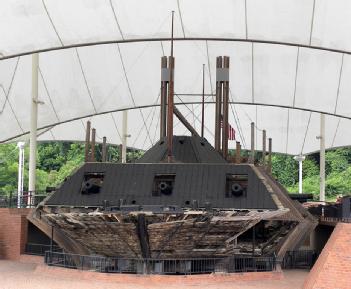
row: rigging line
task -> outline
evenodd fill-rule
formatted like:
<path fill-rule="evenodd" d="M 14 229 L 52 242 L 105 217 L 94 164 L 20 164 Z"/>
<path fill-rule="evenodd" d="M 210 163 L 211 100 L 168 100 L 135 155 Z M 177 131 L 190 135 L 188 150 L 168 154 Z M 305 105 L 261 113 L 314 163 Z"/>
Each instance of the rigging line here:
<path fill-rule="evenodd" d="M 53 102 L 48 89 L 46 82 L 41 69 L 39 66 L 38 69 L 40 75 L 43 82 L 44 87 L 47 95 L 49 99 L 50 103 L 56 117 L 57 121 L 61 122 L 60 121 L 60 119 L 56 110 L 53 104 Z"/>
<path fill-rule="evenodd" d="M 155 127 L 154 136 L 153 138 L 154 142 L 158 142 L 154 139 L 156 139 L 156 135 L 159 129 L 160 115 L 159 113 L 158 115 L 157 122 Z"/>
<path fill-rule="evenodd" d="M 185 116 L 185 118 L 191 113 L 195 116 L 196 120 L 201 124 L 201 119 L 200 121 L 199 115 L 195 115 L 195 113 L 189 108 L 187 104 L 186 104 L 181 100 L 179 96 L 177 96 L 178 98 L 181 102 L 190 112 L 190 113 Z M 214 135 L 210 129 L 209 131 L 209 129 L 205 124 L 204 127 L 213 137 Z M 202 104 L 198 105 L 196 106 L 198 107 Z M 198 113 L 201 114 L 201 113 L 202 112 Z"/>
<path fill-rule="evenodd" d="M 9 98 L 12 88 L 15 77 L 19 63 L 21 57 L 18 57 L 15 66 L 14 71 L 12 75 L 9 87 L 7 93 L 6 93 L 4 88 L 2 84 L 0 84 L 3 90 L 5 97 L 5 101 L 0 112 L 1 114 L 4 111 L 6 104 L 9 100 Z"/>
<path fill-rule="evenodd" d="M 180 5 L 179 0 L 177 0 L 177 6 L 180 19 L 182 29 L 183 37 L 186 38 L 185 32 L 184 25 L 183 21 L 182 16 Z"/>
<path fill-rule="evenodd" d="M 336 137 L 339 127 L 341 119 L 339 118 L 335 132 L 333 138 L 331 146 L 332 148 L 334 145 L 334 144 Z"/>
<path fill-rule="evenodd" d="M 15 145 L 14 149 L 5 155 L 0 154 L 0 163 L 4 163 L 6 161 L 11 157 L 13 153 L 17 151 L 17 147 Z"/>
<path fill-rule="evenodd" d="M 235 107 L 234 104 L 233 105 L 232 109 L 233 109 L 237 117 L 238 123 L 239 123 L 239 127 L 241 132 L 242 138 L 244 149 L 248 148 L 247 147 L 244 132 L 243 134 L 242 127 L 240 121 L 240 119 Z"/>
<path fill-rule="evenodd" d="M 247 14 L 248 16 L 247 9 L 247 0 L 245 0 L 244 4 L 245 6 L 245 36 L 247 40 L 248 38 L 248 22 L 247 18 L 248 20 Z"/>
<path fill-rule="evenodd" d="M 193 103 L 187 103 L 188 104 L 196 104 L 195 109 L 196 109 L 203 104 L 202 103 L 202 102 L 195 103 L 191 102 Z M 180 104 L 186 105 L 187 104 L 185 102 L 181 100 L 178 94 L 173 94 L 178 97 L 178 98 L 181 102 Z M 183 117 L 187 118 L 190 115 L 192 111 L 189 108 L 189 112 Z M 212 96 L 210 94 L 205 100 L 205 102 Z M 212 104 L 207 102 L 208 103 L 205 103 L 205 108 L 210 104 Z M 173 127 L 175 127 L 180 123 L 178 123 Z"/>
<path fill-rule="evenodd" d="M 162 52 L 162 56 L 165 56 L 164 46 L 162 41 L 160 41 L 161 48 Z"/>
<path fill-rule="evenodd" d="M 44 0 L 42 0 L 42 3 L 48 18 L 57 37 L 62 47 L 64 47 L 64 44 L 61 37 L 60 36 L 56 27 L 54 24 L 54 23 L 51 17 Z"/>
<path fill-rule="evenodd" d="M 306 139 L 310 123 L 312 114 L 312 112 L 310 112 L 310 113 L 306 129 L 303 142 L 300 154 L 302 155 L 305 144 Z"/>
<path fill-rule="evenodd" d="M 229 89 L 230 93 L 230 96 L 233 102 L 233 106 L 232 108 L 232 103 L 230 103 L 232 111 L 232 112 L 234 111 L 233 115 L 234 115 L 235 118 L 235 114 L 238 122 L 239 127 L 238 125 L 239 133 L 241 134 L 242 138 L 241 138 L 245 149 L 246 147 L 246 143 L 245 136 L 242 130 L 242 126 L 241 125 L 239 116 L 236 110 L 236 108 L 234 102 L 234 97 L 232 93 L 231 89 Z"/>
<path fill-rule="evenodd" d="M 230 107 L 235 121 L 240 135 L 241 140 L 242 140 L 244 147 L 245 149 L 246 147 L 246 143 L 240 122 L 239 117 L 235 109 L 235 105 L 231 103 L 230 102 Z M 232 93 L 231 89 L 229 89 L 230 95 L 229 97 L 231 98 L 232 102 L 234 102 L 234 97 Z M 234 110 L 233 108 L 234 106 Z M 235 115 L 236 113 L 236 117 Z"/>
<path fill-rule="evenodd" d="M 90 89 L 88 83 L 85 72 L 84 71 L 80 57 L 79 53 L 77 48 L 75 48 L 76 53 L 79 64 L 81 71 L 85 84 L 89 96 L 95 113 L 97 113 L 97 110 L 93 100 L 92 94 Z"/>
<path fill-rule="evenodd" d="M 132 145 L 134 147 L 136 142 L 139 138 L 141 134 L 141 132 L 143 128 L 144 127 L 145 127 L 148 133 L 147 136 L 149 136 L 150 139 L 150 134 L 148 129 L 147 124 L 146 124 L 152 112 L 152 109 L 151 109 L 148 114 L 146 120 L 142 126 L 140 128 L 137 134 L 137 136 Z M 159 89 L 158 95 L 155 102 L 154 103 L 154 107 L 157 107 L 157 104 L 159 100 L 160 95 L 160 91 Z M 153 145 L 153 143 L 154 142 L 150 141 L 151 145 Z"/>
<path fill-rule="evenodd" d="M 117 124 L 115 119 L 113 115 L 113 113 L 110 113 L 112 119 L 114 124 L 114 126 L 120 139 L 121 142 L 122 140 L 122 138 L 120 132 L 119 132 Z"/>
<path fill-rule="evenodd" d="M 116 15 L 114 7 L 112 3 L 112 0 L 109 0 L 110 5 L 112 12 L 114 16 L 114 19 L 120 34 L 123 40 L 125 39 L 120 25 L 117 18 L 117 15 Z"/>
<path fill-rule="evenodd" d="M 49 131 L 54 141 L 56 140 L 56 139 L 52 131 L 52 129 L 49 130 Z"/>
<path fill-rule="evenodd" d="M 122 66 L 126 82 L 127 82 L 128 89 L 134 106 L 136 106 L 136 104 L 131 88 L 129 80 L 127 75 L 125 66 L 124 62 L 120 48 L 119 44 L 117 44 L 118 54 L 119 52 L 120 59 Z M 146 130 L 147 130 L 147 134 L 149 138 L 151 144 L 153 144 L 153 143 L 150 136 L 149 130 L 148 130 L 144 115 L 141 109 L 139 107 L 139 111 L 141 115 L 143 122 L 144 125 Z"/>
<path fill-rule="evenodd" d="M 151 130 L 151 125 L 152 125 L 156 110 L 156 106 L 154 107 L 153 107 L 152 111 L 153 111 L 149 127 L 149 130 Z M 143 146 L 142 147 L 144 148 L 146 143 L 147 137 L 146 135 L 143 143 Z"/>
<path fill-rule="evenodd" d="M 296 91 L 297 83 L 298 69 L 299 65 L 299 61 L 300 47 L 298 47 L 297 52 L 296 64 L 295 75 L 294 89 L 293 98 L 293 107 L 295 107 Z"/>
<path fill-rule="evenodd" d="M 142 125 L 139 129 L 139 130 L 135 139 L 134 140 L 133 144 L 131 145 L 134 147 L 137 141 L 141 135 L 141 133 L 145 125 Z M 152 108 L 154 107 L 152 107 L 149 112 L 146 119 L 146 123 L 148 121 L 151 115 L 152 111 Z M 147 127 L 146 128 L 147 130 Z"/>
<path fill-rule="evenodd" d="M 25 134 L 25 132 L 21 125 L 17 116 L 10 101 L 10 100 L 9 98 L 7 102 L 9 106 L 16 121 L 19 127 L 23 134 Z"/>
<path fill-rule="evenodd" d="M 209 53 L 208 42 L 206 39 L 206 51 L 207 55 L 208 71 L 210 83 L 211 93 L 213 93 L 212 79 L 211 70 L 210 62 Z M 212 101 L 214 101 L 214 96 L 212 96 Z"/>
<path fill-rule="evenodd" d="M 289 134 L 290 118 L 290 109 L 288 108 L 287 124 L 286 133 L 286 147 L 285 154 L 287 154 L 289 139 Z"/>
<path fill-rule="evenodd" d="M 315 7 L 316 0 L 314 0 L 313 3 L 312 13 L 311 22 L 310 34 L 309 41 L 309 45 L 311 45 L 312 40 L 312 36 L 314 23 Z"/>
<path fill-rule="evenodd" d="M 340 87 L 342 75 L 343 69 L 344 58 L 344 54 L 342 54 L 341 64 L 339 74 L 339 78 L 337 90 L 336 102 L 335 105 L 334 114 L 336 114 L 336 112 L 338 104 L 339 97 L 340 91 Z"/>

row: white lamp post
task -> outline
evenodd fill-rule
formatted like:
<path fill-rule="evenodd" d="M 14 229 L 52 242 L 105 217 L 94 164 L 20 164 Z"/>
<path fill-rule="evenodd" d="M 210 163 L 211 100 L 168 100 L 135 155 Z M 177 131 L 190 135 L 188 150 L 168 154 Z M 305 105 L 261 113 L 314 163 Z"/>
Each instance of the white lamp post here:
<path fill-rule="evenodd" d="M 305 155 L 304 157 L 301 153 L 300 155 L 294 157 L 295 160 L 299 162 L 299 194 L 302 194 L 302 167 L 302 163 L 305 159 Z"/>

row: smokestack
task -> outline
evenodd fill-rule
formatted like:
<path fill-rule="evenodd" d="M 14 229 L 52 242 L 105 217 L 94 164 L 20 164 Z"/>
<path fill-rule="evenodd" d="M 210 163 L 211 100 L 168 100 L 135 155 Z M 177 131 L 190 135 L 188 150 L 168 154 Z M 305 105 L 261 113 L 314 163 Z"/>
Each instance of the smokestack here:
<path fill-rule="evenodd" d="M 236 144 L 235 159 L 235 163 L 239 164 L 240 162 L 241 164 L 241 146 L 240 142 L 237 141 Z"/>
<path fill-rule="evenodd" d="M 269 149 L 268 156 L 268 172 L 271 173 L 272 173 L 272 138 L 269 138 L 268 141 L 269 143 L 268 148 L 269 146 L 268 151 Z"/>
<path fill-rule="evenodd" d="M 96 130 L 94 127 L 92 130 L 92 134 L 91 149 L 91 153 L 90 160 L 91 162 L 95 162 L 95 142 L 96 134 Z"/>
<path fill-rule="evenodd" d="M 104 135 L 103 139 L 102 148 L 102 162 L 106 162 L 107 150 L 106 142 L 106 138 Z"/>
<path fill-rule="evenodd" d="M 250 159 L 249 163 L 254 164 L 255 158 L 255 123 L 253 122 L 251 122 L 251 150 Z"/>
<path fill-rule="evenodd" d="M 219 79 L 219 71 L 222 67 L 222 57 L 220 56 L 216 58 L 216 79 L 216 94 L 215 115 L 215 148 L 219 153 L 221 150 L 221 118 L 222 110 L 221 112 L 222 100 L 222 87 L 221 83 Z"/>
<path fill-rule="evenodd" d="M 263 130 L 262 135 L 262 164 L 265 168 L 266 162 L 266 130 Z"/>
<path fill-rule="evenodd" d="M 160 139 L 162 139 L 166 136 L 167 122 L 167 87 L 169 80 L 169 70 L 167 66 L 168 61 L 166 56 L 162 56 L 164 57 L 161 57 L 161 78 L 160 107 Z"/>
<path fill-rule="evenodd" d="M 169 59 L 170 80 L 169 83 L 168 99 L 168 103 L 167 110 L 168 108 L 167 126 L 167 131 L 168 157 L 168 162 L 172 162 L 173 146 L 173 125 L 174 95 L 174 90 L 173 92 L 174 86 L 173 76 L 174 74 L 174 57 L 170 56 Z"/>
<path fill-rule="evenodd" d="M 89 121 L 87 121 L 86 130 L 85 147 L 85 162 L 88 162 L 89 160 L 90 143 L 90 138 L 91 122 Z"/>
<path fill-rule="evenodd" d="M 228 153 L 228 131 L 229 127 L 228 122 L 228 114 L 229 92 L 229 57 L 224 55 L 223 60 L 223 67 L 221 71 L 220 78 L 220 79 L 223 83 L 223 114 L 222 119 L 223 123 L 222 128 L 222 154 L 225 159 L 227 159 Z"/>
<path fill-rule="evenodd" d="M 174 11 L 172 11 L 172 16 L 171 37 L 171 55 L 169 58 L 169 70 L 170 70 L 168 98 L 168 106 L 167 131 L 167 160 L 168 162 L 172 162 L 173 148 L 173 118 L 174 96 L 174 67 L 173 46 L 174 24 Z"/>

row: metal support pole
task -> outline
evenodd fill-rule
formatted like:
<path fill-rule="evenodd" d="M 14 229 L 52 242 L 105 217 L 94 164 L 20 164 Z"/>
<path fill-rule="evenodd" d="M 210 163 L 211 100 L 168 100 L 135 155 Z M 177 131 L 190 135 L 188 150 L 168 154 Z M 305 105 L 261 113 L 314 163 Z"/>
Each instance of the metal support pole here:
<path fill-rule="evenodd" d="M 254 164 L 255 158 L 255 123 L 253 122 L 251 122 L 251 152 L 249 160 L 249 163 Z"/>
<path fill-rule="evenodd" d="M 320 116 L 320 137 L 319 135 L 320 143 L 320 201 L 324 202 L 325 200 L 325 116 L 326 115 L 322 114 Z"/>
<path fill-rule="evenodd" d="M 272 138 L 269 138 L 268 141 L 269 145 L 268 146 L 269 153 L 268 151 L 268 172 L 271 173 L 272 173 Z"/>
<path fill-rule="evenodd" d="M 128 113 L 126 109 L 125 111 L 123 111 L 122 129 L 122 163 L 126 163 L 127 157 L 127 141 L 128 133 L 127 135 L 128 123 Z"/>
<path fill-rule="evenodd" d="M 235 163 L 239 164 L 240 162 L 241 164 L 241 146 L 240 142 L 237 141 L 236 144 L 235 159 Z"/>
<path fill-rule="evenodd" d="M 266 164 L 266 130 L 263 130 L 262 135 L 262 164 L 264 168 Z"/>
<path fill-rule="evenodd" d="M 29 194 L 27 206 L 31 206 L 32 202 L 32 198 L 34 197 L 36 188 L 36 164 L 37 142 L 37 129 L 38 107 L 38 79 L 39 59 L 39 55 L 36 53 L 32 55 L 32 84 L 31 103 L 30 126 L 30 141 L 29 164 L 29 181 L 28 188 Z"/>
<path fill-rule="evenodd" d="M 25 143 L 23 142 L 19 142 L 18 141 L 17 146 L 19 150 L 18 176 L 18 180 L 17 199 L 17 207 L 20 208 L 21 208 L 22 204 L 23 188 L 24 180 L 24 149 Z"/>
<path fill-rule="evenodd" d="M 161 58 L 161 83 L 160 104 L 160 139 L 164 139 L 162 138 L 166 137 L 167 121 L 167 90 L 169 78 L 169 70 L 167 67 L 167 62 L 168 64 L 167 58 L 168 57 L 164 56 L 162 57 Z"/>
<path fill-rule="evenodd" d="M 222 102 L 222 85 L 220 81 L 216 79 L 216 91 L 215 118 L 215 148 L 219 153 L 221 150 L 221 118 L 222 110 L 221 112 Z M 221 68 L 222 68 L 222 57 L 217 57 L 216 60 L 216 68 L 217 70 Z"/>
<path fill-rule="evenodd" d="M 205 104 L 204 106 L 205 100 L 205 64 L 203 64 L 203 68 L 202 83 L 202 111 L 201 128 L 201 137 L 204 137 L 204 114 Z"/>
<path fill-rule="evenodd" d="M 85 147 L 85 162 L 88 162 L 90 159 L 89 152 L 90 154 L 90 136 L 91 126 L 91 122 L 89 121 L 87 121 L 86 130 Z"/>
<path fill-rule="evenodd" d="M 96 136 L 96 130 L 94 127 L 92 130 L 91 150 L 91 154 L 90 159 L 91 162 L 95 162 L 95 152 Z"/>
<path fill-rule="evenodd" d="M 107 147 L 106 142 L 106 138 L 104 135 L 103 139 L 102 148 L 102 162 L 106 162 L 107 158 Z"/>

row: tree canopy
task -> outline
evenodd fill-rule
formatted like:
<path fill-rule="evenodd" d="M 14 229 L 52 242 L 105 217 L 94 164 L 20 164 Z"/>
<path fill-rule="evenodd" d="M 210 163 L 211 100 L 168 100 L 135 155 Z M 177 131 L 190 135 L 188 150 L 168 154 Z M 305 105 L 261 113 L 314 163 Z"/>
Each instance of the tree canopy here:
<path fill-rule="evenodd" d="M 84 160 L 84 145 L 80 143 L 64 142 L 51 142 L 38 144 L 37 167 L 37 190 L 42 191 L 49 187 L 54 187 L 58 185 L 77 168 L 83 164 Z M 333 199 L 340 194 L 349 194 L 351 191 L 351 148 L 340 148 L 326 152 L 326 191 L 327 199 Z M 18 150 L 15 144 L 4 144 L 0 146 L 0 193 L 7 193 L 17 191 L 18 157 Z M 273 154 L 272 159 L 272 173 L 279 182 L 287 188 L 289 192 L 298 192 L 298 162 L 294 160 L 292 156 L 277 154 Z M 307 156 L 303 164 L 303 192 L 316 194 L 316 199 L 319 192 L 319 153 Z M 108 160 L 112 162 L 119 162 L 120 158 L 119 147 L 111 145 L 108 148 Z M 27 146 L 25 149 L 25 162 L 24 185 L 26 190 L 28 182 L 28 168 L 29 150 Z M 131 161 L 140 157 L 144 153 L 141 151 L 127 151 L 127 161 Z M 97 161 L 101 161 L 101 145 L 96 145 L 95 156 Z M 248 152 L 243 152 L 244 156 Z"/>

